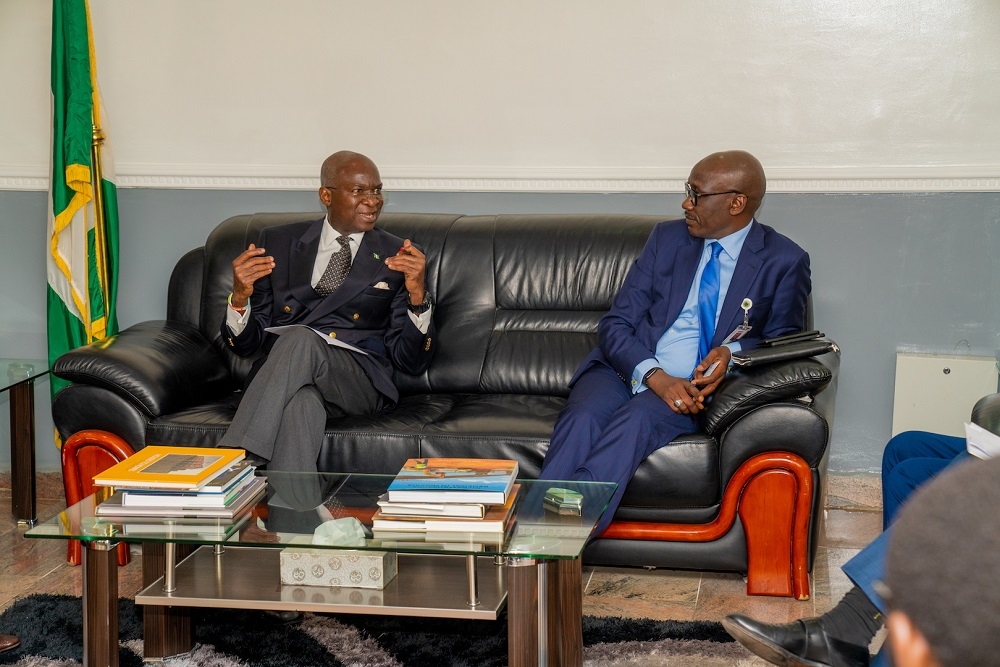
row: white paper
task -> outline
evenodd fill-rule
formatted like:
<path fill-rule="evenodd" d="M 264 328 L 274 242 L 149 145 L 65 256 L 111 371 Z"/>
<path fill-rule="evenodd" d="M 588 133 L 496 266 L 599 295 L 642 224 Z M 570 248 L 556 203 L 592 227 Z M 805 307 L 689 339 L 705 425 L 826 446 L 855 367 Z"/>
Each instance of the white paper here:
<path fill-rule="evenodd" d="M 358 353 L 362 354 L 367 356 L 368 353 L 361 349 L 341 341 L 323 333 L 311 327 L 296 324 L 298 325 L 291 325 L 272 327 L 266 327 L 263 331 L 280 335 L 286 331 L 298 327 L 306 328 L 312 331 L 324 340 L 327 344 L 343 348 Z"/>
<path fill-rule="evenodd" d="M 966 422 L 965 427 L 967 443 L 967 450 L 969 454 L 981 459 L 987 459 L 1000 457 L 1000 437 L 984 428 L 973 423 Z"/>

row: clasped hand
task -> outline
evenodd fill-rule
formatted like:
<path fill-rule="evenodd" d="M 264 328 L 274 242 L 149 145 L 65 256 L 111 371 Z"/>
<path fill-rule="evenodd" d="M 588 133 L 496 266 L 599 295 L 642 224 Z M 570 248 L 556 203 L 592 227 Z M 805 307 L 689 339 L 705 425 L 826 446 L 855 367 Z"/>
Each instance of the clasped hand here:
<path fill-rule="evenodd" d="M 681 414 L 695 415 L 705 408 L 705 399 L 713 393 L 725 377 L 732 351 L 724 345 L 711 350 L 695 369 L 692 380 L 672 376 L 661 370 L 654 373 L 647 381 L 647 386 L 663 400 L 674 411 Z M 710 375 L 705 375 L 705 371 L 716 361 L 720 362 Z"/>

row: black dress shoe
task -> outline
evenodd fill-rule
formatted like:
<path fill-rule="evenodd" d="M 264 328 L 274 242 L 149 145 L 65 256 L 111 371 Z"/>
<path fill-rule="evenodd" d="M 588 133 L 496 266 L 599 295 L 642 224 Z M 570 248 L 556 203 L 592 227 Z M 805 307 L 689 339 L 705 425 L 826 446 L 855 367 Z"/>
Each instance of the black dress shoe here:
<path fill-rule="evenodd" d="M 18 636 L 4 634 L 0 634 L 0 653 L 17 647 L 20 643 Z"/>
<path fill-rule="evenodd" d="M 775 624 L 763 623 L 742 615 L 728 615 L 722 622 L 727 632 L 754 654 L 776 665 L 783 667 L 865 667 L 869 666 L 870 656 L 867 647 L 847 643 L 830 636 L 823 628 L 819 618 L 811 618 L 786 624 Z"/>

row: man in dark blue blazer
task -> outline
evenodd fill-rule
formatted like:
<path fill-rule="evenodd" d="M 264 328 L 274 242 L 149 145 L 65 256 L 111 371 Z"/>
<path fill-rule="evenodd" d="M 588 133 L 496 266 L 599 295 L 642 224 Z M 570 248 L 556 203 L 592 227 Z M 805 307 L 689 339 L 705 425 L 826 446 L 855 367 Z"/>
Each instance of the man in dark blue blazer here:
<path fill-rule="evenodd" d="M 556 480 L 589 480 L 617 482 L 618 488 L 593 535 L 597 535 L 608 526 L 629 482 L 642 460 L 681 434 L 698 430 L 696 417 L 726 375 L 732 351 L 753 348 L 762 339 L 801 330 L 805 323 L 807 297 L 811 288 L 808 254 L 792 241 L 753 219 L 766 191 L 765 172 L 757 159 L 742 150 L 712 154 L 695 165 L 686 184 L 685 219 L 657 224 L 598 328 L 599 345 L 584 361 L 570 382 L 571 395 L 555 426 L 540 478 Z"/>
<path fill-rule="evenodd" d="M 319 196 L 328 213 L 324 219 L 269 228 L 233 261 L 233 290 L 222 326 L 222 337 L 237 354 L 247 357 L 261 349 L 266 353 L 255 365 L 235 417 L 219 446 L 242 448 L 273 470 L 315 471 L 327 418 L 374 413 L 398 401 L 398 392 L 392 381 L 393 367 L 411 375 L 425 371 L 432 357 L 434 329 L 430 296 L 425 286 L 425 256 L 414 244 L 374 227 L 383 206 L 382 183 L 376 164 L 363 155 L 343 150 L 329 157 L 322 166 Z M 267 330 L 273 327 L 290 327 L 277 332 Z"/>

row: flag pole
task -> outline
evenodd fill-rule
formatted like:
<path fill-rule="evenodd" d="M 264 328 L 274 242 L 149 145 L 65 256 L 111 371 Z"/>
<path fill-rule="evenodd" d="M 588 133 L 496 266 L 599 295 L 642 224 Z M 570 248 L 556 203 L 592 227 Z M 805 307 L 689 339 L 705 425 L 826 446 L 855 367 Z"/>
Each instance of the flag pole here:
<path fill-rule="evenodd" d="M 101 162 L 101 147 L 105 140 L 105 135 L 99 125 L 94 124 L 93 128 L 91 149 L 93 170 L 93 187 L 95 210 L 95 252 L 100 283 L 102 298 L 104 305 L 104 324 L 99 332 L 93 332 L 92 327 L 93 321 L 86 323 L 88 332 L 94 340 L 104 337 L 107 330 L 109 313 L 108 306 L 110 302 L 109 285 L 107 270 L 106 225 L 106 212 L 103 188 L 103 172 Z"/>

